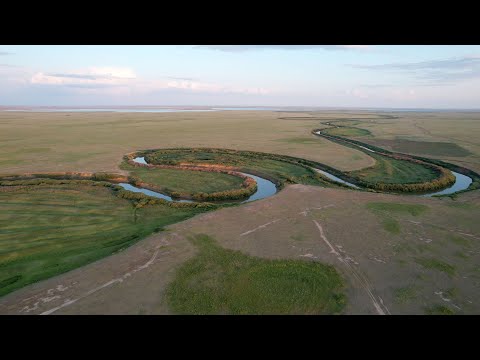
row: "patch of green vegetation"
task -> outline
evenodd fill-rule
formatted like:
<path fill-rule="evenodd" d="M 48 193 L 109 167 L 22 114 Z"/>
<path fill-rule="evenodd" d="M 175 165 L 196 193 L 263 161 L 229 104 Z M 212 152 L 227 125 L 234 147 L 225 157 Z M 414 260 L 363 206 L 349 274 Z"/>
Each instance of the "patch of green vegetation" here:
<path fill-rule="evenodd" d="M 223 173 L 185 170 L 171 169 L 153 169 L 138 167 L 132 167 L 130 174 L 140 179 L 141 181 L 168 189 L 172 192 L 189 193 L 197 193 L 201 192 L 210 193 L 223 191 L 240 188 L 244 180 L 239 177 Z"/>
<path fill-rule="evenodd" d="M 322 144 L 315 138 L 301 137 L 292 137 L 290 138 L 283 138 L 275 140 L 275 141 L 287 143 L 298 144 L 313 144 L 318 146 Z"/>
<path fill-rule="evenodd" d="M 323 130 L 326 134 L 337 136 L 350 137 L 355 137 L 366 136 L 371 135 L 371 132 L 365 129 L 350 127 L 339 127 L 335 128 L 330 128 Z"/>
<path fill-rule="evenodd" d="M 298 235 L 293 235 L 289 237 L 295 241 L 299 241 L 297 242 L 304 241 L 305 239 L 305 235 L 303 234 L 296 234 Z"/>
<path fill-rule="evenodd" d="M 455 267 L 452 265 L 440 260 L 433 258 L 428 258 L 422 257 L 424 258 L 416 258 L 415 261 L 419 264 L 424 267 L 424 268 L 437 270 L 445 273 L 451 276 L 455 275 L 456 271 Z"/>
<path fill-rule="evenodd" d="M 437 142 L 415 141 L 404 139 L 397 139 L 393 140 L 381 140 L 378 145 L 386 145 L 392 148 L 392 150 L 397 152 L 419 154 L 438 156 L 459 157 L 465 157 L 471 155 L 471 152 L 455 143 L 447 142 Z"/>
<path fill-rule="evenodd" d="M 444 295 L 448 298 L 452 299 L 458 296 L 458 290 L 455 288 L 450 288 L 444 292 Z"/>
<path fill-rule="evenodd" d="M 355 171 L 349 172 L 350 175 L 357 177 L 364 181 L 372 183 L 403 184 L 424 183 L 438 178 L 438 174 L 432 169 L 423 165 L 404 160 L 396 159 L 372 153 L 368 155 L 372 157 L 377 161 L 375 165 L 371 167 Z"/>
<path fill-rule="evenodd" d="M 277 260 L 265 259 L 249 256 L 237 251 L 221 248 L 213 239 L 206 235 L 198 235 L 190 239 L 198 249 L 198 254 L 178 269 L 175 279 L 168 286 L 166 293 L 167 303 L 175 313 L 185 314 L 339 314 L 345 306 L 346 300 L 343 290 L 343 280 L 332 266 L 310 261 L 292 260 Z"/>
<path fill-rule="evenodd" d="M 77 184 L 27 186 L 20 188 L 8 188 L 0 193 L 0 271 L 0 296 L 27 285 L 84 265 L 111 254 L 134 243 L 149 234 L 159 230 L 165 226 L 185 219 L 206 210 L 201 208 L 175 208 L 165 205 L 145 206 L 135 210 L 130 201 L 114 196 L 111 189 L 107 187 Z"/>
<path fill-rule="evenodd" d="M 418 273 L 417 275 L 416 273 L 416 277 L 418 280 L 425 281 L 430 281 L 430 277 L 426 274 L 422 273 Z"/>
<path fill-rule="evenodd" d="M 469 203 L 454 201 L 453 202 L 449 202 L 448 201 L 447 206 L 459 209 L 470 210 L 474 210 L 478 208 L 479 207 L 473 204 Z"/>
<path fill-rule="evenodd" d="M 453 254 L 456 256 L 463 259 L 468 259 L 468 256 L 464 253 L 461 251 L 457 251 Z"/>
<path fill-rule="evenodd" d="M 392 249 L 395 254 L 404 254 L 408 252 L 411 252 L 413 248 L 412 249 L 411 245 L 404 243 L 397 243 L 392 246 Z"/>
<path fill-rule="evenodd" d="M 393 234 L 399 234 L 401 230 L 399 222 L 394 218 L 393 219 L 392 214 L 408 214 L 414 216 L 418 216 L 422 214 L 429 209 L 427 206 L 418 204 L 405 204 L 388 202 L 371 202 L 366 205 L 369 210 L 381 217 L 382 221 L 382 225 L 385 230 Z"/>
<path fill-rule="evenodd" d="M 394 294 L 395 300 L 396 302 L 401 304 L 409 302 L 417 297 L 417 293 L 418 287 L 411 285 L 413 286 L 409 286 L 400 288 L 394 290 Z"/>
<path fill-rule="evenodd" d="M 404 259 L 396 259 L 396 261 L 400 266 L 404 267 L 407 263 L 408 262 Z"/>
<path fill-rule="evenodd" d="M 458 245 L 465 247 L 470 247 L 471 245 L 471 244 L 470 240 L 460 236 L 456 235 L 449 235 L 448 238 L 450 241 Z"/>
<path fill-rule="evenodd" d="M 435 252 L 431 246 L 427 244 L 419 244 L 415 246 L 418 249 L 419 253 L 430 252 Z"/>
<path fill-rule="evenodd" d="M 393 234 L 399 234 L 400 232 L 400 224 L 395 219 L 387 217 L 385 217 L 382 221 L 382 225 L 385 230 Z"/>
<path fill-rule="evenodd" d="M 422 214 L 428 210 L 428 206 L 420 204 L 407 204 L 388 202 L 371 202 L 367 204 L 367 208 L 374 211 L 379 211 L 392 213 L 403 214 L 409 214 L 413 216 L 418 216 Z"/>
<path fill-rule="evenodd" d="M 428 315 L 454 315 L 455 313 L 454 311 L 447 307 L 443 305 L 435 305 L 425 309 L 425 313 Z"/>
<path fill-rule="evenodd" d="M 245 151 L 237 151 L 225 149 L 164 149 L 151 151 L 146 153 L 145 157 L 148 162 L 152 164 L 159 164 L 176 165 L 183 163 L 209 165 L 220 165 L 233 167 L 244 172 L 262 176 L 280 183 L 286 182 L 310 185 L 324 185 L 327 183 L 321 179 L 316 172 L 309 167 L 293 161 L 288 161 L 280 155 Z"/>

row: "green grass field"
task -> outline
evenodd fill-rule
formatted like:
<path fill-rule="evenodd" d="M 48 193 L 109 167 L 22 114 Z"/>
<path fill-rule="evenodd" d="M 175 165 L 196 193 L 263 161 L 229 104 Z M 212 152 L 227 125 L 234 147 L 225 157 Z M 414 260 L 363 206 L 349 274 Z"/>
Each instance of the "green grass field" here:
<path fill-rule="evenodd" d="M 378 162 L 372 167 L 357 171 L 349 172 L 350 175 L 358 177 L 365 181 L 375 183 L 375 182 L 394 183 L 406 184 L 411 183 L 422 183 L 436 179 L 438 176 L 433 170 L 424 166 L 407 161 L 395 159 L 374 154 L 372 154 L 371 156 Z"/>
<path fill-rule="evenodd" d="M 146 158 L 149 163 L 156 164 L 174 164 L 184 163 L 221 165 L 237 167 L 240 171 L 258 173 L 264 175 L 277 181 L 282 182 L 287 180 L 291 182 L 312 185 L 329 185 L 321 180 L 314 171 L 308 168 L 298 165 L 279 160 L 268 158 L 268 154 L 255 156 L 241 152 L 221 151 L 209 151 L 205 149 L 184 150 L 180 149 L 174 149 L 172 150 L 161 150 L 147 154 Z"/>
<path fill-rule="evenodd" d="M 465 157 L 471 155 L 471 152 L 455 143 L 448 142 L 420 141 L 415 141 L 403 139 L 387 140 L 376 140 L 375 142 L 377 146 L 383 146 L 396 152 L 417 154 L 440 157 L 444 156 L 449 157 Z"/>
<path fill-rule="evenodd" d="M 344 308 L 346 300 L 343 290 L 343 280 L 333 267 L 316 262 L 296 260 L 270 260 L 249 256 L 237 251 L 225 249 L 216 244 L 214 240 L 206 235 L 198 235 L 190 240 L 198 247 L 199 253 L 177 270 L 175 279 L 168 286 L 166 295 L 169 306 L 175 313 L 184 314 L 337 314 Z"/>
<path fill-rule="evenodd" d="M 429 258 L 421 257 L 423 258 L 419 258 L 415 259 L 416 262 L 422 266 L 427 269 L 431 269 L 446 273 L 450 276 L 456 275 L 456 271 L 455 266 L 452 265 L 443 261 L 433 258 Z"/>
<path fill-rule="evenodd" d="M 371 134 L 369 130 L 364 129 L 349 127 L 338 127 L 334 128 L 330 128 L 323 130 L 326 133 L 330 135 L 348 137 L 357 137 L 366 136 Z"/>
<path fill-rule="evenodd" d="M 413 216 L 417 216 L 421 215 L 426 212 L 429 208 L 425 205 L 417 204 L 407 204 L 388 202 L 372 202 L 366 205 L 370 210 L 375 211 L 386 212 L 394 214 L 409 214 Z"/>
<path fill-rule="evenodd" d="M 371 202 L 366 205 L 367 208 L 374 213 L 381 219 L 382 227 L 388 232 L 392 234 L 397 235 L 401 233 L 401 228 L 400 224 L 397 220 L 396 217 L 404 215 L 409 215 L 417 217 L 425 213 L 428 209 L 427 205 L 415 204 L 406 204 L 389 202 Z"/>
<path fill-rule="evenodd" d="M 134 217 L 134 208 L 129 201 L 115 197 L 109 188 L 74 184 L 76 185 L 47 185 L 3 188 L 0 195 L 0 296 L 31 283 L 68 271 L 113 253 L 132 244 L 150 233 L 161 230 L 165 226 L 183 220 L 202 211 L 194 208 L 174 208 L 162 205 L 148 206 L 137 210 Z"/>
<path fill-rule="evenodd" d="M 31 171 L 40 172 L 62 171 L 117 172 L 120 159 L 124 154 L 142 149 L 182 147 L 211 147 L 258 151 L 295 156 L 326 163 L 341 170 L 353 170 L 372 165 L 373 161 L 365 153 L 320 139 L 312 139 L 311 129 L 316 123 L 310 119 L 289 121 L 277 119 L 283 116 L 296 114 L 265 111 L 232 111 L 177 113 L 56 113 L 0 112 L 0 174 L 22 173 Z M 295 141 L 277 141 L 286 138 L 295 138 Z"/>
<path fill-rule="evenodd" d="M 130 174 L 137 177 L 142 181 L 151 184 L 157 185 L 170 191 L 186 193 L 194 193 L 203 192 L 208 193 L 217 192 L 234 189 L 239 189 L 244 180 L 236 176 L 220 173 L 215 173 L 196 171 L 169 169 L 151 169 L 131 166 Z"/>

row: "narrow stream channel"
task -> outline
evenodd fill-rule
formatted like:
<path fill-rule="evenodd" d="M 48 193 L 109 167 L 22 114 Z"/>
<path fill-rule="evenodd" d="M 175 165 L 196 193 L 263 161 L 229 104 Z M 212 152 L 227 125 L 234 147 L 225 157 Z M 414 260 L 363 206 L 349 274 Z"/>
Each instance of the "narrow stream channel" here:
<path fill-rule="evenodd" d="M 450 194 L 467 189 L 473 181 L 470 177 L 450 170 L 456 179 L 454 184 L 450 187 L 443 190 L 425 194 L 419 195 L 417 196 L 426 197 L 431 197 L 437 195 L 445 195 Z M 360 187 L 345 181 L 327 172 L 317 169 L 313 169 L 316 171 L 324 175 L 330 179 L 337 182 L 347 185 L 353 188 L 360 189 Z M 376 151 L 361 145 L 350 143 L 351 144 L 368 151 L 376 154 Z M 320 136 L 322 135 L 321 131 L 316 131 L 315 134 Z"/>

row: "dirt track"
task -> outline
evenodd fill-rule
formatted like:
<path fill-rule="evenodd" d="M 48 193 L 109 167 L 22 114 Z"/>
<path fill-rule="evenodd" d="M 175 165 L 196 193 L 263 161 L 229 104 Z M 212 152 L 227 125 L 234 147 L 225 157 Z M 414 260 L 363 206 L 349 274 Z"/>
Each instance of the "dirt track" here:
<path fill-rule="evenodd" d="M 204 214 L 169 227 L 167 232 L 156 234 L 119 253 L 84 267 L 22 289 L 0 299 L 0 314 L 168 314 L 169 310 L 163 298 L 165 286 L 173 278 L 175 269 L 183 262 L 196 254 L 187 237 L 192 234 L 205 233 L 211 235 L 224 247 L 240 250 L 252 255 L 271 258 L 295 258 L 332 264 L 342 273 L 347 283 L 348 303 L 345 314 L 423 314 L 428 307 L 442 304 L 457 313 L 480 313 L 480 269 L 478 265 L 480 258 L 480 226 L 471 207 L 478 209 L 480 202 L 478 191 L 470 194 L 471 201 L 464 195 L 457 201 L 358 192 L 350 190 L 330 189 L 292 184 L 273 197 L 241 206 Z M 408 214 L 385 214 L 399 223 L 401 232 L 397 234 L 388 233 L 382 225 L 382 216 L 367 209 L 366 203 L 382 201 L 428 205 L 429 209 L 425 214 L 415 217 Z M 419 256 L 440 259 L 455 266 L 456 274 L 452 276 L 438 270 L 423 268 L 416 260 Z M 408 297 L 398 295 L 406 288 L 410 288 Z M 463 241 L 451 241 L 453 235 Z"/>

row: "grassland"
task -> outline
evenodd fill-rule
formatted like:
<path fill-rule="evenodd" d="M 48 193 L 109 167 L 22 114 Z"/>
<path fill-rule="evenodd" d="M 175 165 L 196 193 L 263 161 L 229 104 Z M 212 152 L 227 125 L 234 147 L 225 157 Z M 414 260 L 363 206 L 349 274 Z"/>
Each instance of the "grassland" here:
<path fill-rule="evenodd" d="M 205 234 L 214 239 L 218 246 L 259 260 L 296 260 L 305 263 L 333 265 L 344 279 L 346 302 L 341 314 L 377 314 L 369 293 L 343 266 L 324 239 L 354 268 L 356 274 L 363 275 L 368 282 L 368 290 L 394 314 L 424 314 L 439 303 L 450 312 L 465 314 L 480 314 L 480 304 L 474 300 L 479 298 L 480 260 L 479 244 L 480 224 L 478 220 L 480 201 L 480 191 L 461 194 L 457 200 L 351 191 L 313 186 L 290 185 L 272 197 L 240 206 L 224 208 L 197 216 L 169 226 L 166 230 L 148 237 L 122 251 L 76 270 L 20 290 L 0 298 L 0 313 L 25 314 L 24 308 L 32 309 L 29 314 L 44 312 L 64 304 L 67 299 L 82 299 L 60 309 L 54 314 L 170 314 L 179 310 L 173 310 L 166 294 L 167 289 L 187 262 L 197 258 L 202 250 L 189 240 L 196 234 Z M 435 268 L 426 268 L 416 261 L 420 258 L 435 259 L 455 267 L 455 275 L 451 276 Z M 401 231 L 395 235 L 383 229 L 382 220 L 383 216 L 397 223 Z M 200 267 L 199 271 L 209 279 L 217 279 L 206 267 Z M 69 286 L 67 290 L 48 295 L 49 289 L 55 289 L 60 285 Z M 207 282 L 214 289 L 223 288 L 221 283 Z M 415 292 L 396 290 L 410 286 L 415 286 Z M 43 303 L 41 298 L 59 296 L 50 302 Z M 179 302 L 188 310 L 192 304 L 186 300 Z M 105 284 L 112 284 L 95 293 L 91 291 Z M 182 288 L 189 291 L 195 288 L 194 282 Z M 206 287 L 202 280 L 192 274 L 193 279 Z M 452 287 L 458 291 L 455 297 L 450 297 Z M 443 301 L 440 296 L 441 291 L 451 302 Z M 321 225 L 322 233 L 313 221 Z M 111 281 L 124 278 L 122 283 Z M 133 275 L 133 270 L 142 269 Z M 223 312 L 229 311 L 225 305 Z"/>
<path fill-rule="evenodd" d="M 427 258 L 421 257 L 423 258 L 417 258 L 416 261 L 418 263 L 427 269 L 431 269 L 443 272 L 451 276 L 455 275 L 456 271 L 455 267 L 443 261 L 433 258 Z"/>
<path fill-rule="evenodd" d="M 375 211 L 392 213 L 403 214 L 409 214 L 413 216 L 417 216 L 421 215 L 429 209 L 426 205 L 418 204 L 408 204 L 389 202 L 373 202 L 366 205 L 371 210 Z"/>
<path fill-rule="evenodd" d="M 340 266 L 323 239 L 328 240 L 371 281 L 370 288 L 395 313 L 452 313 L 455 304 L 461 313 L 480 313 L 478 304 L 479 254 L 479 191 L 461 194 L 455 199 L 431 199 L 294 185 L 289 186 L 274 197 L 242 206 L 222 209 L 172 226 L 172 232 L 161 232 L 129 247 L 141 237 L 199 213 L 203 209 L 173 208 L 161 204 L 134 209 L 129 201 L 112 196 L 108 188 L 74 185 L 0 188 L 0 295 L 41 279 L 60 273 L 114 253 L 100 262 L 83 267 L 78 272 L 51 279 L 34 290 L 24 289 L 0 298 L 0 314 L 40 302 L 39 312 L 78 297 L 131 271 L 131 253 L 140 257 L 139 266 L 145 266 L 157 253 L 158 239 L 169 239 L 169 247 L 164 256 L 155 259 L 151 266 L 128 280 L 87 297 L 60 312 L 103 313 L 117 309 L 120 313 L 157 312 L 264 312 L 273 307 L 280 313 L 342 312 L 363 313 L 375 310 L 363 288 L 347 281 L 346 285 L 355 303 L 346 302 L 331 276 L 327 282 L 331 287 L 303 291 L 298 303 L 287 297 L 274 300 L 260 291 L 262 285 L 273 294 L 285 294 L 302 289 L 286 290 L 290 285 L 276 277 L 309 273 L 319 277 L 326 270 L 304 270 L 298 266 L 328 264 Z M 119 161 L 125 153 L 142 149 L 172 147 L 211 147 L 258 151 L 295 156 L 324 163 L 340 170 L 358 172 L 370 166 L 370 177 L 390 175 L 397 181 L 419 175 L 417 170 L 407 169 L 398 164 L 382 163 L 370 154 L 310 135 L 311 129 L 330 119 L 344 119 L 346 124 L 368 130 L 372 134 L 359 140 L 382 146 L 381 141 L 428 143 L 457 144 L 462 149 L 449 145 L 412 145 L 406 152 L 421 155 L 427 150 L 435 157 L 480 171 L 479 113 L 399 113 L 392 117 L 380 116 L 371 113 L 327 112 L 288 113 L 261 112 L 130 114 L 0 113 L 0 173 L 63 171 L 118 172 Z M 319 185 L 304 167 L 268 159 L 231 159 L 230 163 L 253 172 L 265 172 L 274 177 L 301 183 Z M 41 302 L 39 289 L 49 290 L 63 283 L 63 278 L 80 282 L 48 304 Z M 196 289 L 213 302 L 214 309 L 203 302 L 200 310 L 186 297 Z M 172 279 L 178 291 L 166 308 L 158 301 Z M 458 287 L 458 298 L 444 304 L 437 293 Z M 218 246 L 204 238 L 197 238 L 192 246 L 186 239 L 193 233 L 204 233 L 214 238 Z M 202 278 L 188 272 L 194 264 Z M 403 289 L 418 282 L 415 293 Z M 225 279 L 237 285 L 231 289 L 221 282 Z M 215 162 L 206 154 L 198 162 Z M 287 268 L 279 270 L 273 264 L 288 264 Z M 188 180 L 201 186 L 210 186 L 201 181 Z M 321 234 L 312 220 L 322 225 Z M 259 271 L 258 279 L 253 277 L 252 270 Z M 256 280 L 248 287 L 249 276 Z M 84 283 L 92 284 L 85 291 Z"/>
<path fill-rule="evenodd" d="M 433 305 L 435 306 L 427 307 L 426 310 L 426 314 L 429 315 L 454 315 L 455 313 L 453 310 L 448 307 L 444 305 Z"/>
<path fill-rule="evenodd" d="M 314 170 L 299 164 L 295 164 L 273 158 L 270 158 L 270 154 L 250 153 L 250 152 L 215 149 L 164 149 L 147 153 L 145 157 L 148 162 L 152 164 L 161 164 L 176 165 L 184 163 L 199 165 L 220 165 L 234 168 L 241 171 L 262 175 L 273 180 L 278 183 L 282 184 L 286 182 L 328 186 L 329 184 L 322 180 Z"/>
<path fill-rule="evenodd" d="M 374 161 L 367 154 L 321 139 L 314 138 L 310 132 L 314 122 L 310 120 L 279 120 L 278 118 L 292 113 L 261 111 L 225 111 L 226 112 L 170 113 L 52 113 L 0 112 L 0 174 L 32 172 L 48 172 L 59 171 L 118 172 L 119 160 L 124 154 L 142 149 L 184 147 L 214 147 L 267 152 L 295 156 L 325 163 L 341 170 L 353 170 L 373 165 Z M 306 140 L 292 142 L 291 138 Z"/>
<path fill-rule="evenodd" d="M 198 254 L 177 270 L 176 276 L 167 289 L 167 297 L 169 305 L 174 312 L 182 314 L 327 314 L 338 313 L 344 308 L 346 299 L 343 293 L 343 281 L 333 267 L 315 262 L 296 260 L 268 260 L 250 256 L 220 247 L 208 235 L 198 235 L 191 240 L 199 250 Z"/>
<path fill-rule="evenodd" d="M 337 127 L 335 128 L 329 128 L 323 131 L 326 133 L 330 135 L 346 137 L 359 137 L 371 135 L 369 131 L 365 129 L 350 127 Z"/>
<path fill-rule="evenodd" d="M 378 202 L 367 203 L 366 207 L 375 214 L 380 217 L 383 228 L 388 232 L 394 235 L 397 235 L 401 233 L 401 228 L 400 224 L 394 215 L 410 215 L 415 217 L 421 215 L 428 210 L 427 206 L 419 204 L 406 204 L 390 202 L 388 203 Z"/>
<path fill-rule="evenodd" d="M 467 150 L 455 143 L 447 142 L 423 141 L 416 141 L 401 139 L 389 140 L 385 139 L 383 140 L 375 140 L 375 144 L 378 146 L 384 147 L 396 152 L 407 153 L 439 157 L 466 157 L 472 154 Z"/>
<path fill-rule="evenodd" d="M 1 188 L 0 197 L 0 283 L 0 296 L 31 283 L 65 272 L 111 254 L 130 245 L 149 234 L 160 230 L 166 225 L 186 219 L 202 211 L 194 208 L 175 208 L 159 205 L 145 207 L 135 210 L 129 201 L 115 197 L 109 188 L 74 184 L 76 185 L 44 185 Z"/>
<path fill-rule="evenodd" d="M 355 126 L 343 121 L 338 124 L 358 127 L 369 131 L 372 135 L 361 140 L 373 145 L 377 145 L 386 149 L 420 156 L 425 155 L 466 167 L 478 172 L 480 171 L 480 144 L 478 140 L 480 128 L 480 112 L 458 112 L 393 112 L 381 115 L 371 112 L 365 112 L 363 118 L 356 114 L 352 114 L 350 118 L 355 118 Z M 346 118 L 348 114 L 333 114 L 327 119 L 336 118 Z M 384 115 L 391 115 L 395 117 L 390 119 Z M 316 112 L 311 115 L 319 116 Z M 322 114 L 326 118 L 328 114 Z"/>
<path fill-rule="evenodd" d="M 137 177 L 144 182 L 160 186 L 170 192 L 194 193 L 203 192 L 208 193 L 224 191 L 239 188 L 243 182 L 243 179 L 235 176 L 221 173 L 213 173 L 196 171 L 169 169 L 153 169 L 137 167 L 122 166 L 123 169 L 129 169 L 131 175 Z"/>
<path fill-rule="evenodd" d="M 367 182 L 374 183 L 379 182 L 395 184 L 404 184 L 421 183 L 433 180 L 439 176 L 433 169 L 414 163 L 402 160 L 384 157 L 377 154 L 370 155 L 376 160 L 376 164 L 372 167 L 348 173 L 351 175 L 357 177 Z"/>

